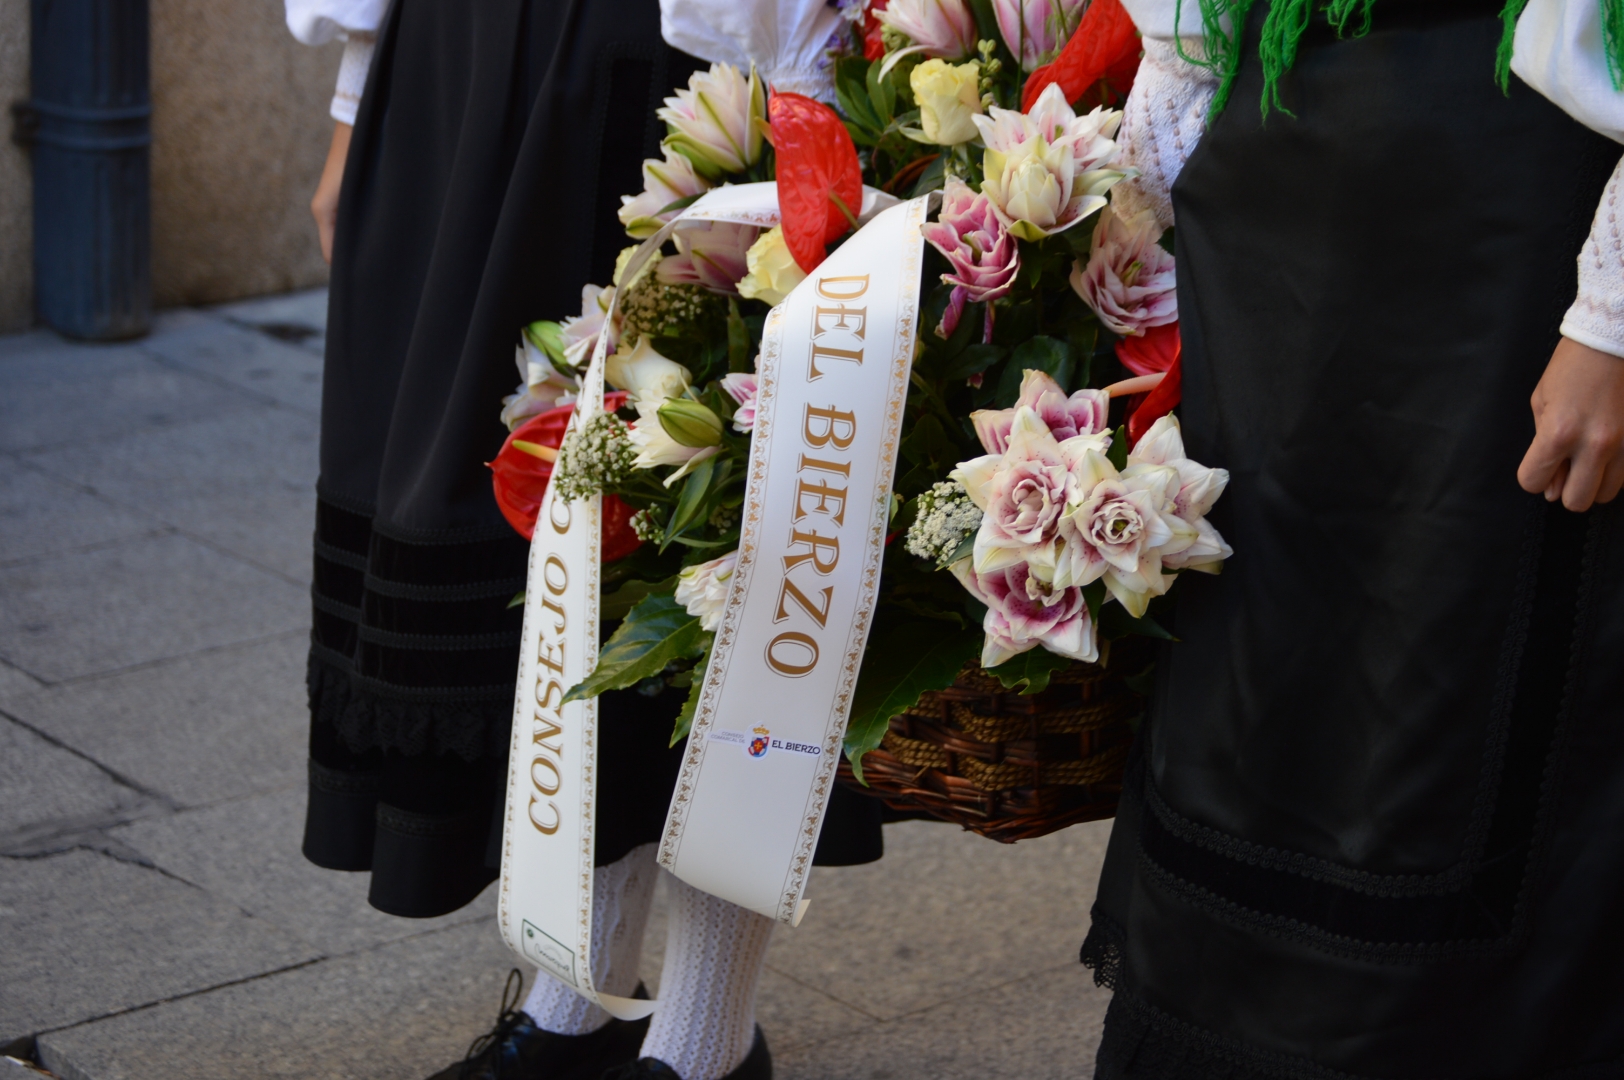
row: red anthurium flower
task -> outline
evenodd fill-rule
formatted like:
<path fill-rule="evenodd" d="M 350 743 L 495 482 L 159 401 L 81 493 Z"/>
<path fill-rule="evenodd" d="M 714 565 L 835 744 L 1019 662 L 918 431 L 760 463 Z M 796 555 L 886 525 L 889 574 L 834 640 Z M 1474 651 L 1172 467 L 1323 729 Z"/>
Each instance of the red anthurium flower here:
<path fill-rule="evenodd" d="M 885 52 L 885 46 L 882 35 L 882 26 L 877 17 L 877 13 L 887 8 L 889 0 L 874 0 L 864 12 L 862 26 L 863 49 L 865 58 L 871 62 L 883 59 Z"/>
<path fill-rule="evenodd" d="M 499 509 L 512 527 L 527 540 L 532 538 L 541 503 L 552 473 L 557 449 L 561 444 L 574 408 L 570 405 L 552 409 L 533 417 L 510 434 L 493 461 L 487 463 L 493 474 L 493 490 Z M 602 559 L 608 563 L 632 553 L 641 543 L 629 526 L 634 510 L 613 494 L 603 498 Z M 605 409 L 615 410 L 623 406 L 626 396 L 622 391 L 605 395 Z"/>
<path fill-rule="evenodd" d="M 1173 365 L 1180 353 L 1180 339 L 1177 321 L 1149 328 L 1142 335 L 1124 337 L 1116 343 L 1115 350 L 1118 358 L 1125 368 L 1135 375 L 1146 375 L 1168 371 Z"/>
<path fill-rule="evenodd" d="M 1023 111 L 1030 109 L 1044 89 L 1052 83 L 1059 83 L 1068 102 L 1077 102 L 1102 78 L 1109 78 L 1114 84 L 1129 85 L 1137 69 L 1140 53 L 1139 37 L 1131 19 L 1118 0 L 1094 0 L 1057 58 L 1032 72 L 1023 90 Z"/>
<path fill-rule="evenodd" d="M 1182 372 L 1182 360 L 1177 338 L 1174 334 L 1173 356 L 1162 381 L 1145 395 L 1142 400 L 1129 416 L 1127 425 L 1130 445 L 1136 444 L 1155 421 L 1175 408 L 1181 400 Z"/>
<path fill-rule="evenodd" d="M 773 92 L 768 108 L 776 157 L 777 188 L 784 240 L 799 267 L 809 274 L 825 257 L 827 244 L 845 233 L 850 226 L 847 212 L 854 216 L 860 212 L 862 196 L 861 172 L 854 143 L 839 116 L 827 106 L 802 94 Z"/>

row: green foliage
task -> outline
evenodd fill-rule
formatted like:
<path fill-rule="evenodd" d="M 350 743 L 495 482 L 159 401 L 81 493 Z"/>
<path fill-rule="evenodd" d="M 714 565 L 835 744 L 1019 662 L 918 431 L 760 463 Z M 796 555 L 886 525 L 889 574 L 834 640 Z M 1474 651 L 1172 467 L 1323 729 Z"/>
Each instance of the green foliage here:
<path fill-rule="evenodd" d="M 1126 468 L 1129 449 L 1129 440 L 1126 425 L 1118 427 L 1112 434 L 1112 441 L 1106 456 L 1113 466 L 1119 471 Z"/>
<path fill-rule="evenodd" d="M 870 639 L 856 687 L 844 747 L 858 780 L 863 781 L 861 759 L 867 752 L 878 747 L 887 730 L 890 719 L 916 703 L 923 692 L 950 687 L 962 667 L 979 653 L 983 639 L 979 629 L 949 630 L 941 625 L 914 621 L 894 625 L 884 634 Z"/>
<path fill-rule="evenodd" d="M 706 632 L 703 636 L 703 650 L 691 671 L 687 673 L 689 692 L 676 718 L 669 745 L 674 746 L 689 735 L 702 691 L 714 640 L 714 635 Z"/>
<path fill-rule="evenodd" d="M 609 690 L 623 689 L 662 672 L 670 662 L 700 657 L 709 647 L 710 635 L 701 630 L 699 620 L 690 614 L 669 593 L 650 594 L 635 605 L 601 650 L 597 667 L 585 680 L 570 689 L 564 697 L 565 702 L 590 698 Z"/>
<path fill-rule="evenodd" d="M 1025 370 L 1041 371 L 1050 375 L 1062 388 L 1070 385 L 1075 358 L 1068 342 L 1040 334 L 1023 342 L 1015 349 L 1000 378 L 995 400 L 998 407 L 1007 408 L 1015 405 Z"/>
<path fill-rule="evenodd" d="M 986 669 L 988 673 L 998 678 L 1004 687 L 1017 690 L 1024 696 L 1039 693 L 1047 688 L 1053 673 L 1070 665 L 1073 660 L 1056 655 L 1041 647 L 1034 647 L 991 669 Z"/>

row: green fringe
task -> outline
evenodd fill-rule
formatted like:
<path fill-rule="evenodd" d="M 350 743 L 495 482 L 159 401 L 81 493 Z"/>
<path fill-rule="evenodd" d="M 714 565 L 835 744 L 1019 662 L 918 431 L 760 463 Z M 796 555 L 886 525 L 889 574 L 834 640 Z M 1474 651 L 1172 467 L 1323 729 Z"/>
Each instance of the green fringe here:
<path fill-rule="evenodd" d="M 1264 82 L 1260 109 L 1265 120 L 1272 108 L 1290 116 L 1279 95 L 1279 80 L 1293 66 L 1302 37 L 1318 10 L 1323 10 L 1330 25 L 1343 36 L 1356 12 L 1360 19 L 1351 36 L 1363 36 L 1371 30 L 1374 0 L 1264 0 L 1269 6 L 1258 47 Z M 1244 27 L 1254 0 L 1198 0 L 1202 15 L 1205 55 L 1199 59 L 1186 54 L 1180 38 L 1177 53 L 1186 61 L 1212 70 L 1220 79 L 1209 113 L 1209 122 L 1226 106 L 1240 63 Z M 1624 0 L 1600 0 L 1604 49 L 1614 90 L 1624 90 Z M 1529 0 L 1507 0 L 1501 12 L 1502 34 L 1496 53 L 1495 78 L 1502 91 L 1508 93 L 1515 27 Z M 1183 0 L 1176 0 L 1175 26 L 1182 14 Z M 1233 30 L 1226 33 L 1223 23 L 1227 19 Z"/>
<path fill-rule="evenodd" d="M 1500 13 L 1502 24 L 1502 32 L 1496 55 L 1495 78 L 1503 92 L 1509 94 L 1509 81 L 1516 24 L 1529 0 L 1508 0 Z M 1602 0 L 1604 8 L 1608 5 L 1608 0 Z M 1612 67 L 1611 57 L 1608 65 Z"/>

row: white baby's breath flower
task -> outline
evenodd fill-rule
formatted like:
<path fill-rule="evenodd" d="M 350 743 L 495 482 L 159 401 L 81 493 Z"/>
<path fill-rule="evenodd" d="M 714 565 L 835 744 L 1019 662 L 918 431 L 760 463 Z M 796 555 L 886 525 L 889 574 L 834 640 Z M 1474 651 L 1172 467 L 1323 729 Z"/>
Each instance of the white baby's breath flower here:
<path fill-rule="evenodd" d="M 905 537 L 905 550 L 917 556 L 935 561 L 939 565 L 945 563 L 969 536 L 979 529 L 984 513 L 972 502 L 963 485 L 957 481 L 935 483 L 931 489 L 918 497 L 918 512 Z"/>

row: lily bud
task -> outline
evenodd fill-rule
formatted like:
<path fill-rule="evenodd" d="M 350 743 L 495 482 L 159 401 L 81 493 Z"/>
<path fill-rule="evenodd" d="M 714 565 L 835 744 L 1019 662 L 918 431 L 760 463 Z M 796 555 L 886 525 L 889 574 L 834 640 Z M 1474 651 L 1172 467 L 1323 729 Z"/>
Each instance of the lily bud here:
<path fill-rule="evenodd" d="M 723 427 L 721 419 L 710 409 L 701 403 L 685 398 L 672 398 L 659 407 L 657 414 L 660 425 L 673 440 L 683 446 L 694 448 L 712 447 L 720 444 Z"/>

